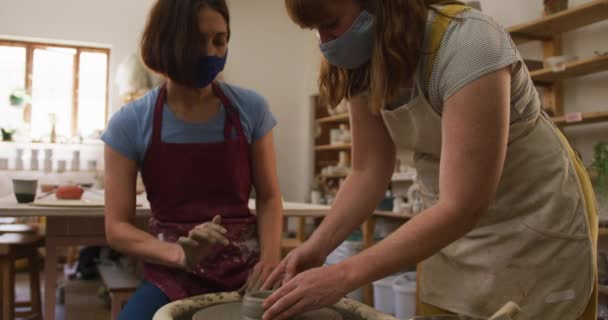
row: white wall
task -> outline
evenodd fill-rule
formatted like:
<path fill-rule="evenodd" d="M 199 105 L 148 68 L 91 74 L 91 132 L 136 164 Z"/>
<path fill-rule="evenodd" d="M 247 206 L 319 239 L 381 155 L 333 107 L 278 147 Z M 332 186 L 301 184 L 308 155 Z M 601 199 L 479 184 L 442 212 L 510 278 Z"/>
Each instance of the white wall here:
<path fill-rule="evenodd" d="M 582 111 L 583 112 L 608 110 L 608 71 L 596 74 L 567 80 L 564 85 L 565 111 L 570 112 Z M 542 0 L 516 0 L 502 1 L 490 0 L 481 0 L 483 11 L 495 18 L 498 22 L 507 27 L 532 20 L 541 16 L 543 11 Z M 583 59 L 592 57 L 595 51 L 608 51 L 608 20 L 575 31 L 564 34 L 563 41 L 564 54 L 575 56 Z M 596 124 L 575 128 L 566 128 L 566 134 L 573 143 L 575 148 L 582 153 L 585 164 L 589 165 L 593 152 L 593 145 L 599 140 L 608 141 L 608 124 Z M 542 59 L 542 49 L 538 43 L 530 43 L 520 47 L 523 56 L 527 58 Z M 569 5 L 574 6 L 589 2 L 589 0 L 569 0 Z"/>
<path fill-rule="evenodd" d="M 311 146 L 309 95 L 315 91 L 315 85 L 318 55 L 314 39 L 310 32 L 301 31 L 289 21 L 283 7 L 283 0 L 230 0 L 229 4 L 232 11 L 234 36 L 231 43 L 228 66 L 224 76 L 230 82 L 257 90 L 267 98 L 279 123 L 275 133 L 278 159 L 279 177 L 285 199 L 304 201 L 308 191 L 312 163 Z M 96 43 L 111 46 L 110 101 L 110 114 L 122 105 L 113 81 L 117 65 L 126 57 L 137 50 L 138 41 L 152 0 L 0 0 L 0 35 Z"/>
<path fill-rule="evenodd" d="M 230 48 L 229 62 L 224 77 L 230 82 L 257 90 L 268 99 L 272 110 L 279 122 L 275 134 L 280 184 L 287 200 L 304 200 L 307 196 L 312 165 L 312 156 L 311 110 L 309 106 L 309 96 L 316 91 L 316 79 L 319 57 L 315 39 L 310 32 L 300 30 L 287 18 L 282 0 L 229 0 L 233 18 L 232 28 L 234 33 Z M 5 35 L 98 43 L 110 45 L 112 49 L 111 63 L 110 110 L 114 111 L 122 105 L 112 80 L 117 66 L 125 57 L 137 50 L 138 40 L 150 6 L 154 0 L 0 0 L 0 35 Z M 606 109 L 608 100 L 607 73 L 575 79 L 566 82 L 565 91 L 566 111 L 590 111 Z M 542 16 L 542 0 L 516 0 L 504 1 L 481 0 L 483 10 L 505 26 L 509 26 Z M 608 23 L 604 22 L 567 34 L 564 39 L 565 53 L 576 55 L 582 58 L 590 57 L 594 50 L 608 51 Z M 577 129 L 567 129 L 568 134 L 588 163 L 594 141 L 601 139 L 608 140 L 608 125 L 600 124 Z M 526 45 L 521 48 L 525 57 L 540 57 L 540 46 Z M 589 0 L 570 0 L 572 6 Z"/>
<path fill-rule="evenodd" d="M 272 110 L 278 121 L 278 125 L 275 131 L 275 139 L 277 151 L 279 179 L 285 199 L 302 201 L 306 200 L 309 192 L 312 170 L 312 135 L 311 128 L 312 110 L 309 104 L 309 96 L 316 92 L 316 80 L 318 72 L 320 55 L 315 37 L 311 32 L 301 30 L 289 20 L 284 8 L 283 1 L 275 0 L 229 0 L 232 17 L 233 37 L 231 41 L 227 69 L 224 75 L 227 81 L 254 89 L 266 97 L 269 101 Z"/>
<path fill-rule="evenodd" d="M 41 38 L 45 39 L 94 43 L 111 46 L 110 87 L 110 111 L 118 109 L 122 104 L 113 81 L 115 72 L 118 65 L 124 58 L 137 50 L 138 40 L 146 18 L 152 0 L 107 0 L 101 1 L 83 0 L 0 0 L 0 35 Z"/>

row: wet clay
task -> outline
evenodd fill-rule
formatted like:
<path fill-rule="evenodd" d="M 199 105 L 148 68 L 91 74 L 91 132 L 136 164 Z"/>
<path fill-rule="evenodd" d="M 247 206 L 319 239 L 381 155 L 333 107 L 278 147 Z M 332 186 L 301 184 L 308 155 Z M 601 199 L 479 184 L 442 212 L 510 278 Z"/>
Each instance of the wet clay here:
<path fill-rule="evenodd" d="M 197 312 L 191 320 L 214 320 L 218 319 L 227 320 L 258 320 L 261 318 L 254 318 L 244 317 L 242 309 L 242 303 L 237 302 L 233 303 L 224 304 L 208 307 Z M 337 312 L 330 309 L 323 309 L 315 311 L 309 312 L 293 318 L 293 320 L 343 320 L 342 316 Z"/>
<path fill-rule="evenodd" d="M 170 303 L 164 306 L 154 315 L 153 320 L 243 320 L 242 301 L 246 299 L 236 292 L 227 292 L 225 293 L 220 293 L 197 296 Z M 329 308 L 320 310 L 313 313 L 308 313 L 292 319 L 293 320 L 371 320 L 399 320 L 392 316 L 384 314 L 368 306 L 349 299 L 341 299 L 338 303 Z"/>
<path fill-rule="evenodd" d="M 241 303 L 237 302 L 214 306 L 204 309 L 196 313 L 192 320 L 224 319 L 227 320 L 261 320 L 264 311 L 262 305 L 264 300 L 272 295 L 272 291 L 262 291 L 245 294 Z M 341 315 L 337 312 L 326 308 L 320 310 L 309 312 L 293 318 L 293 320 L 342 320 Z"/>

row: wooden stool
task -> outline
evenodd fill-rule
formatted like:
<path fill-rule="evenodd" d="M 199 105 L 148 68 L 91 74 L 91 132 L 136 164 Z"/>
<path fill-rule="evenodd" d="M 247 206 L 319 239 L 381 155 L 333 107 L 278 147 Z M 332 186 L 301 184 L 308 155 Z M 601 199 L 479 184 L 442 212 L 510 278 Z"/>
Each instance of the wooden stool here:
<path fill-rule="evenodd" d="M 134 275 L 114 265 L 106 266 L 108 265 L 98 265 L 97 267 L 104 285 L 109 293 L 111 301 L 111 320 L 116 320 L 122 309 L 127 302 L 136 290 L 140 282 Z"/>
<path fill-rule="evenodd" d="M 12 320 L 18 317 L 33 319 L 42 319 L 41 297 L 39 273 L 39 258 L 37 249 L 44 245 L 44 237 L 36 234 L 28 233 L 21 234 L 17 233 L 5 233 L 0 236 L 0 270 L 2 290 L 0 295 L 2 298 L 0 310 L 0 318 L 4 320 Z M 14 266 L 17 259 L 28 259 L 29 269 L 30 294 L 31 298 L 29 302 L 15 302 L 15 271 Z M 15 312 L 15 307 L 30 307 L 31 311 L 19 312 Z"/>

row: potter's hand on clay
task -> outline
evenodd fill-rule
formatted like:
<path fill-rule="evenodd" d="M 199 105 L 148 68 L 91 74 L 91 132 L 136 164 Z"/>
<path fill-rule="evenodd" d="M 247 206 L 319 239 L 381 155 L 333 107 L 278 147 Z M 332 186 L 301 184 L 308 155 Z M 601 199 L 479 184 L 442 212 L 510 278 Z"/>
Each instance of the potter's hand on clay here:
<path fill-rule="evenodd" d="M 264 311 L 263 320 L 282 320 L 289 319 L 302 313 L 330 306 L 336 303 L 350 291 L 350 284 L 346 276 L 346 272 L 342 269 L 341 264 L 327 267 L 316 268 L 303 272 L 285 284 L 272 295 L 264 301 L 263 305 Z"/>
<path fill-rule="evenodd" d="M 319 250 L 316 250 L 311 243 L 307 241 L 289 253 L 274 270 L 266 280 L 262 286 L 262 290 L 271 290 L 278 282 L 284 284 L 288 282 L 298 274 L 309 269 L 321 266 L 324 262 L 326 257 L 319 255 Z"/>
<path fill-rule="evenodd" d="M 188 237 L 180 237 L 178 241 L 184 252 L 184 261 L 182 261 L 182 265 L 188 270 L 192 270 L 199 264 L 202 259 L 208 255 L 214 245 L 217 244 L 228 245 L 229 243 L 228 239 L 224 236 L 228 230 L 221 226 L 221 216 L 218 215 L 210 222 L 199 225 L 190 231 Z"/>
<path fill-rule="evenodd" d="M 263 260 L 256 264 L 249 277 L 246 284 L 246 285 L 239 291 L 243 293 L 252 292 L 263 290 L 263 286 L 273 271 L 277 267 L 279 263 L 278 258 L 277 261 L 273 261 Z M 282 281 L 277 281 L 271 285 L 268 289 L 277 289 L 280 285 Z"/>

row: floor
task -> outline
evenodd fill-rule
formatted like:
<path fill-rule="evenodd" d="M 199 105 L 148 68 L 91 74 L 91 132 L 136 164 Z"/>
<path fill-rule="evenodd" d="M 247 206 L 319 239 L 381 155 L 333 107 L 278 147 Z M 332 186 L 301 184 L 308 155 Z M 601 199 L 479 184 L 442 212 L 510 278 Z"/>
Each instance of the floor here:
<path fill-rule="evenodd" d="M 56 320 L 110 320 L 110 315 L 109 309 L 98 293 L 99 289 L 101 285 L 100 281 L 69 280 L 65 282 L 65 304 L 56 306 Z M 29 297 L 29 287 L 27 273 L 22 273 L 17 276 L 16 281 L 16 293 L 17 301 L 27 300 Z M 41 273 L 41 282 L 44 283 L 44 275 Z"/>

